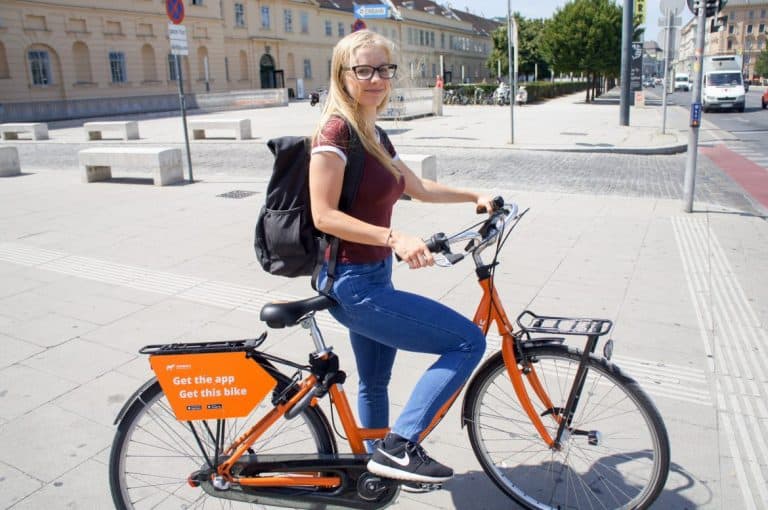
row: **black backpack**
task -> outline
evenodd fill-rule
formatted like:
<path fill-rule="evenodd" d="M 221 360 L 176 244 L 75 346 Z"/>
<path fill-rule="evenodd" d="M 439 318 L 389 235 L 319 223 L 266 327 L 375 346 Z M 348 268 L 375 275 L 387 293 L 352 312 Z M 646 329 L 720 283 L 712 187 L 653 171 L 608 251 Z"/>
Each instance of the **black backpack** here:
<path fill-rule="evenodd" d="M 290 277 L 312 276 L 312 287 L 317 290 L 316 279 L 323 262 L 326 248 L 329 244 L 331 248 L 328 271 L 329 279 L 322 292 L 327 292 L 332 284 L 340 240 L 322 233 L 315 228 L 311 214 L 308 180 L 311 149 L 311 139 L 307 137 L 286 136 L 269 140 L 267 145 L 275 157 L 272 176 L 267 187 L 265 203 L 262 207 L 256 223 L 254 245 L 257 257 L 264 270 L 274 275 Z M 343 211 L 349 211 L 356 195 L 362 174 L 365 153 L 356 132 L 350 127 L 350 135 L 348 155 L 339 207 Z"/>

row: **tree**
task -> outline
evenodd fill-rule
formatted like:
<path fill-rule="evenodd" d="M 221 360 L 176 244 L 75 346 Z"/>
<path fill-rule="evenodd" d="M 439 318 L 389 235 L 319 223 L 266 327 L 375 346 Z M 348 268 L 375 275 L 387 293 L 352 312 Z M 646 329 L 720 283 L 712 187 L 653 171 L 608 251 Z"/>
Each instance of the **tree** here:
<path fill-rule="evenodd" d="M 763 78 L 768 76 L 768 48 L 764 49 L 766 50 L 761 51 L 757 58 L 755 65 L 755 74 Z"/>
<path fill-rule="evenodd" d="M 539 76 L 549 74 L 549 65 L 544 54 L 541 39 L 545 23 L 543 19 L 527 19 L 516 12 L 514 16 L 518 26 L 518 74 L 533 74 L 537 67 Z M 508 76 L 508 45 L 507 24 L 505 23 L 492 33 L 493 48 L 486 64 L 493 74 L 497 73 L 500 66 L 502 76 Z"/>
<path fill-rule="evenodd" d="M 593 86 L 587 90 L 587 102 L 594 98 L 594 90 L 597 86 L 600 77 L 614 77 L 619 74 L 621 59 L 621 30 L 622 12 L 621 8 L 608 0 L 574 0 L 556 11 L 555 15 L 545 24 L 542 39 L 545 53 L 557 72 L 585 74 Z"/>

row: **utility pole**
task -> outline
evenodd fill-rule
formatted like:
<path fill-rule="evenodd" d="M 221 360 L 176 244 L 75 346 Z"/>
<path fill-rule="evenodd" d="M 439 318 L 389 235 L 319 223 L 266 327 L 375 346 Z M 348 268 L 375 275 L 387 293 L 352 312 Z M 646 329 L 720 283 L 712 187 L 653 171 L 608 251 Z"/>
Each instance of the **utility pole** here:
<path fill-rule="evenodd" d="M 702 109 L 701 100 L 704 46 L 706 27 L 706 9 L 704 0 L 699 0 L 699 4 L 697 17 L 695 58 L 693 67 L 694 75 L 688 144 L 683 193 L 684 211 L 690 213 L 693 209 L 695 179 L 697 167 L 697 157 L 699 133 Z"/>
<path fill-rule="evenodd" d="M 664 69 L 662 91 L 663 96 L 662 99 L 663 113 L 662 134 L 666 134 L 667 108 L 668 78 L 669 61 L 671 52 L 669 47 L 670 45 L 671 37 L 670 32 L 672 28 L 673 11 L 666 9 L 665 12 L 665 18 L 666 22 L 665 27 L 665 44 L 664 49 L 665 53 L 664 60 Z"/>
<path fill-rule="evenodd" d="M 632 53 L 632 32 L 633 4 L 633 0 L 623 0 L 622 37 L 621 70 L 620 75 L 621 79 L 620 102 L 620 125 L 625 126 L 629 126 L 630 110 L 630 102 L 631 86 L 630 81 Z"/>

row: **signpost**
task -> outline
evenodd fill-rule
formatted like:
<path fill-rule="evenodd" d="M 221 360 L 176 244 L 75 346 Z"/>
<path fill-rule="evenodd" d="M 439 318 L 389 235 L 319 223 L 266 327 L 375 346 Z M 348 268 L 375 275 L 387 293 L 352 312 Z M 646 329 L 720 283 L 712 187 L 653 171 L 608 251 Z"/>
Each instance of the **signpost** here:
<path fill-rule="evenodd" d="M 183 127 L 187 157 L 189 181 L 190 183 L 194 182 L 192 168 L 190 149 L 186 118 L 186 112 L 181 60 L 181 56 L 189 54 L 187 35 L 185 26 L 181 24 L 185 15 L 183 0 L 165 0 L 167 16 L 171 22 L 168 26 L 168 31 L 171 49 L 171 54 L 175 56 L 175 65 Z"/>
<path fill-rule="evenodd" d="M 669 83 L 669 79 L 668 74 L 670 66 L 669 62 L 671 54 L 670 47 L 672 40 L 671 31 L 676 27 L 680 26 L 681 18 L 676 16 L 683 7 L 683 0 L 661 0 L 660 5 L 661 9 L 664 13 L 664 18 L 659 20 L 660 24 L 665 27 L 664 64 L 664 70 L 662 90 L 663 121 L 662 124 L 662 134 L 666 134 L 667 104 L 667 98 Z"/>

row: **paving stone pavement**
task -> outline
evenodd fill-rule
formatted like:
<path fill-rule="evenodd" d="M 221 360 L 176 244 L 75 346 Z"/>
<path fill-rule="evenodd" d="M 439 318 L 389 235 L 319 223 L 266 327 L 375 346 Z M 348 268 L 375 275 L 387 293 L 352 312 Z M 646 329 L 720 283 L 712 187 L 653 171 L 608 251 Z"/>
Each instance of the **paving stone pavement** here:
<path fill-rule="evenodd" d="M 259 270 L 252 253 L 253 222 L 263 199 L 266 169 L 255 174 L 200 165 L 200 183 L 163 187 L 147 185 L 146 180 L 122 177 L 106 182 L 81 184 L 79 170 L 63 156 L 80 146 L 78 128 L 51 129 L 52 143 L 19 142 L 25 174 L 0 180 L 0 508 L 110 508 L 111 502 L 106 474 L 115 416 L 125 400 L 151 375 L 146 358 L 136 353 L 144 344 L 252 337 L 267 329 L 258 320 L 259 307 L 268 300 L 310 296 L 307 280 L 272 277 Z M 697 200 L 694 214 L 684 214 L 673 183 L 680 156 L 552 153 L 493 148 L 510 168 L 507 174 L 491 173 L 495 158 L 470 166 L 479 147 L 459 147 L 451 134 L 472 121 L 456 115 L 411 129 L 411 133 L 448 123 L 423 137 L 445 135 L 441 148 L 418 147 L 416 135 L 400 138 L 402 152 L 436 151 L 453 157 L 467 174 L 445 174 L 446 180 L 490 188 L 530 209 L 503 252 L 496 284 L 510 316 L 526 308 L 542 313 L 605 317 L 615 321 L 616 362 L 646 387 L 664 417 L 672 443 L 672 473 L 656 508 L 765 508 L 768 488 L 766 350 L 768 346 L 768 228 L 764 217 L 725 180 L 703 170 L 713 199 Z M 474 459 L 456 406 L 428 439 L 426 449 L 455 468 L 457 475 L 440 491 L 419 495 L 402 493 L 393 508 L 504 509 L 515 507 L 490 482 Z M 480 294 L 469 263 L 414 272 L 397 265 L 394 278 L 396 286 L 435 298 L 471 317 Z M 395 227 L 425 236 L 437 231 L 453 232 L 476 220 L 468 205 L 433 205 L 401 200 L 394 216 Z M 404 354 L 398 358 L 392 392 L 394 412 L 402 406 L 417 375 L 432 361 L 428 356 Z M 356 397 L 356 378 L 346 334 L 325 315 L 320 323 L 351 376 L 345 387 L 351 399 Z M 266 349 L 293 358 L 310 344 L 302 330 L 270 330 Z M 210 155 L 238 159 L 250 142 L 212 141 Z M 233 189 L 256 192 L 239 200 L 219 196 Z M 260 170 L 266 164 L 254 149 L 250 157 Z M 716 199 L 718 182 L 732 196 Z M 489 353 L 498 347 L 498 337 L 490 335 Z M 40 164 L 25 164 L 38 152 Z M 474 130 L 471 137 L 482 139 L 486 132 Z M 293 129 L 301 130 L 308 121 L 300 119 Z"/>

